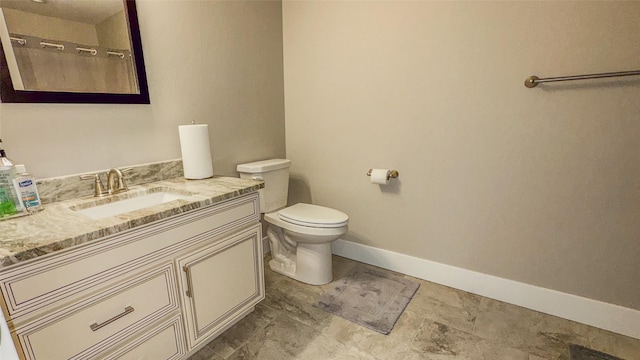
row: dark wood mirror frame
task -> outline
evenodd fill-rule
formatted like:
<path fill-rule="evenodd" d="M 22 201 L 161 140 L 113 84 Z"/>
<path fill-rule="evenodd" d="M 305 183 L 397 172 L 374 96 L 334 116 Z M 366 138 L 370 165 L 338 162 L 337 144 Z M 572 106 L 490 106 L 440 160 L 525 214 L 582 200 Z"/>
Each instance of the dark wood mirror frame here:
<path fill-rule="evenodd" d="M 14 90 L 4 51 L 0 42 L 0 98 L 3 103 L 101 103 L 124 104 L 150 104 L 149 94 L 140 36 L 137 12 L 134 0 L 125 0 L 126 5 L 132 45 L 132 49 L 140 94 L 84 93 Z"/>

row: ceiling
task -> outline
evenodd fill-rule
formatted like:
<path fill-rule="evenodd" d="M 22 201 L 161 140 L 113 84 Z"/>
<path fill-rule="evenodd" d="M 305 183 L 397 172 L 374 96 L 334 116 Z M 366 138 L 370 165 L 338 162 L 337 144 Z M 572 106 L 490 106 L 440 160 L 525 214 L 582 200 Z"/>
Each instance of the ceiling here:
<path fill-rule="evenodd" d="M 0 7 L 13 9 L 46 16 L 95 25 L 114 14 L 124 9 L 124 5 L 123 0 L 47 0 L 43 3 L 36 2 L 31 0 L 0 0 Z"/>

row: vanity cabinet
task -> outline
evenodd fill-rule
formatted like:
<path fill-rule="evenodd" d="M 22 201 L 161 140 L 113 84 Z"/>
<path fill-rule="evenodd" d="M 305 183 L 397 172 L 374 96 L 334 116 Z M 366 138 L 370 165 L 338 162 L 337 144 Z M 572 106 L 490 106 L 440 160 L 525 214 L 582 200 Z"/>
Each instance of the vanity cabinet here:
<path fill-rule="evenodd" d="M 264 298 L 263 263 L 258 193 L 252 193 L 154 222 L 8 267 L 0 270 L 0 288 L 4 310 L 20 355 L 25 359 L 49 360 L 60 359 L 183 359 L 253 310 L 255 304 Z"/>

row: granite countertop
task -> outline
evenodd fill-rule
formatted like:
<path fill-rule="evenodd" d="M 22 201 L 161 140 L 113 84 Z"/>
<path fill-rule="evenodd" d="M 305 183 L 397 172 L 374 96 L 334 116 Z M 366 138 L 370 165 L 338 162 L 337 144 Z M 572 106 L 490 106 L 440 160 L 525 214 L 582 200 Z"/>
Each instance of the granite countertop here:
<path fill-rule="evenodd" d="M 129 187 L 129 191 L 103 198 L 88 196 L 45 204 L 44 210 L 31 215 L 0 221 L 0 268 L 8 266 L 40 256 L 81 244 L 191 210 L 199 208 L 256 191 L 264 186 L 263 182 L 254 180 L 228 177 L 216 177 L 202 180 L 189 180 L 178 178 Z M 182 194 L 184 198 L 111 217 L 95 220 L 74 211 L 96 205 L 134 197 L 158 191 L 166 191 Z"/>

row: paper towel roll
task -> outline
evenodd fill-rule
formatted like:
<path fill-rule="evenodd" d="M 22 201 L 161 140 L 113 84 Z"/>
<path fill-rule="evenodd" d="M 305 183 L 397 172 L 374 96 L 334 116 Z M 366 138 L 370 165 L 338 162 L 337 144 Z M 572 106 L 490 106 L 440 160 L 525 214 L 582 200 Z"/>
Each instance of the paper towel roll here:
<path fill-rule="evenodd" d="M 208 178 L 213 176 L 213 170 L 211 156 L 208 126 L 207 124 L 197 124 L 193 125 L 187 125 L 179 126 L 179 133 L 183 163 L 184 175 L 185 179 L 201 179 Z"/>
<path fill-rule="evenodd" d="M 389 176 L 390 170 L 388 169 L 372 169 L 371 174 L 371 183 L 376 184 L 385 185 L 389 183 Z"/>

